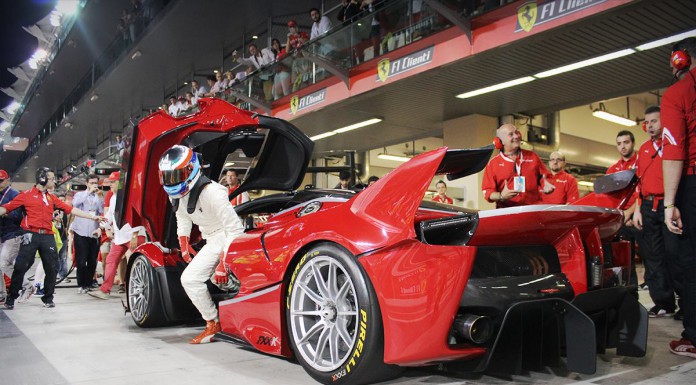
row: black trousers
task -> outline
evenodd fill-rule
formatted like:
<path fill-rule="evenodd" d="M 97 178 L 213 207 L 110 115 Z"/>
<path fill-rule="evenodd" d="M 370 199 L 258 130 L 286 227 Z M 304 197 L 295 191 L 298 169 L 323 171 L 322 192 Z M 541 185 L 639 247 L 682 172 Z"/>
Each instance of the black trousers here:
<path fill-rule="evenodd" d="M 25 274 L 34 262 L 37 250 L 41 259 L 45 273 L 44 286 L 44 295 L 42 298 L 43 303 L 52 302 L 55 288 L 58 260 L 57 248 L 53 234 L 40 234 L 31 232 L 27 232 L 23 236 L 22 242 L 15 263 L 15 267 L 11 279 L 11 283 L 8 296 L 14 299 L 18 298 Z"/>
<path fill-rule="evenodd" d="M 75 233 L 74 238 L 77 283 L 78 287 L 91 287 L 92 285 L 97 264 L 97 260 L 99 252 L 99 244 L 97 238 L 81 236 Z"/>
<path fill-rule="evenodd" d="M 644 201 L 640 208 L 643 220 L 643 229 L 642 233 L 643 241 L 641 245 L 641 253 L 645 267 L 644 279 L 647 284 L 651 298 L 656 305 L 669 310 L 675 310 L 675 283 L 680 279 L 675 279 L 679 273 L 671 261 L 678 257 L 672 254 L 679 252 L 679 242 L 682 242 L 676 234 L 670 232 L 664 223 L 664 206 L 663 201 L 659 201 L 653 212 L 653 201 Z M 681 284 L 677 293 L 681 294 Z"/>
<path fill-rule="evenodd" d="M 684 329 L 682 337 L 696 343 L 696 175 L 690 176 L 683 176 L 680 181 L 676 201 L 681 214 L 683 227 L 683 235 L 688 241 L 681 244 L 682 252 L 678 253 L 675 262 L 677 266 L 684 274 L 683 289 L 682 309 L 684 317 L 683 323 Z"/>

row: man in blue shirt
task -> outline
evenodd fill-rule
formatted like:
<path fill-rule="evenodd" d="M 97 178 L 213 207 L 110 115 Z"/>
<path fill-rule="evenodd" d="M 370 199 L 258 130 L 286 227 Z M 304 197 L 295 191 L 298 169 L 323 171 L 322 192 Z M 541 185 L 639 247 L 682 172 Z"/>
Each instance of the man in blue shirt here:
<path fill-rule="evenodd" d="M 7 215 L 0 218 L 0 305 L 6 301 L 7 294 L 4 276 L 11 277 L 14 269 L 14 262 L 18 254 L 23 232 L 20 227 L 20 223 L 22 216 L 21 211 L 17 210 Z M 7 203 L 14 199 L 19 193 L 10 186 L 11 182 L 10 178 L 6 171 L 0 169 L 0 205 Z M 26 289 L 31 287 L 27 280 L 23 286 Z"/>
<path fill-rule="evenodd" d="M 97 259 L 99 252 L 99 224 L 93 220 L 77 217 L 73 221 L 71 228 L 74 234 L 74 244 L 77 273 L 78 293 L 83 294 L 88 292 L 92 286 L 97 263 Z M 76 208 L 97 216 L 102 216 L 104 211 L 104 203 L 102 198 L 97 195 L 98 187 L 98 177 L 95 175 L 89 175 L 87 179 L 87 189 L 74 195 L 72 205 Z"/>

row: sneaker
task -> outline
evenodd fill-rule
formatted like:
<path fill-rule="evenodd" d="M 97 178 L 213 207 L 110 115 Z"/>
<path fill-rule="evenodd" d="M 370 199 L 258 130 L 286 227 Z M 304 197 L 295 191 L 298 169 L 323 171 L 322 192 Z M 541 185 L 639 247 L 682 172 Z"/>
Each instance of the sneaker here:
<path fill-rule="evenodd" d="M 85 287 L 80 287 L 79 289 L 78 287 L 77 293 L 80 294 L 84 294 L 89 292 L 89 289 Z"/>
<path fill-rule="evenodd" d="M 20 295 L 17 300 L 18 303 L 24 303 L 28 301 L 34 293 L 35 291 L 35 287 L 33 286 L 30 288 L 26 289 L 22 289 Z"/>
<path fill-rule="evenodd" d="M 206 321 L 206 327 L 204 331 L 196 337 L 188 342 L 191 344 L 199 344 L 210 343 L 215 334 L 221 331 L 221 327 L 219 322 L 211 321 Z"/>
<path fill-rule="evenodd" d="M 679 321 L 683 321 L 684 317 L 683 318 L 683 313 L 681 307 L 673 316 L 674 320 Z"/>
<path fill-rule="evenodd" d="M 6 297 L 0 297 L 0 305 L 3 305 L 6 301 Z"/>
<path fill-rule="evenodd" d="M 125 284 L 120 284 L 122 285 L 119 285 L 118 293 L 120 294 L 124 294 L 126 291 Z"/>
<path fill-rule="evenodd" d="M 97 291 L 91 291 L 87 293 L 89 295 L 95 298 L 101 299 L 103 300 L 107 300 L 111 297 L 110 294 L 111 293 L 106 293 L 100 290 L 95 290 Z"/>
<path fill-rule="evenodd" d="M 684 339 L 674 340 L 669 343 L 669 349 L 673 354 L 685 356 L 693 358 L 696 358 L 696 348 L 691 341 Z"/>
<path fill-rule="evenodd" d="M 674 314 L 675 313 L 674 309 L 669 309 L 663 308 L 658 305 L 654 305 L 648 312 L 649 317 L 652 318 L 659 318 Z"/>
<path fill-rule="evenodd" d="M 55 308 L 55 305 L 53 301 L 48 301 L 50 302 L 44 302 L 43 307 L 46 308 Z"/>
<path fill-rule="evenodd" d="M 646 282 L 644 282 L 639 285 L 640 290 L 649 290 L 648 286 Z"/>
<path fill-rule="evenodd" d="M 43 288 L 41 288 L 36 291 L 35 295 L 39 297 L 43 297 L 45 293 Z"/>
<path fill-rule="evenodd" d="M 14 299 L 7 297 L 5 302 L 4 304 L 4 308 L 7 310 L 12 310 L 14 307 Z"/>

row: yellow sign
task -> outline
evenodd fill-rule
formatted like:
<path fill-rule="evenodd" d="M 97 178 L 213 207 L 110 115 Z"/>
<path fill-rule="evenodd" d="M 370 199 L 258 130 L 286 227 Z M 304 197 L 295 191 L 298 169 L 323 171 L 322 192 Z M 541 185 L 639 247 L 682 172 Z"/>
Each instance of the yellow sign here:
<path fill-rule="evenodd" d="M 383 82 L 387 82 L 386 81 L 389 76 L 390 68 L 390 60 L 389 58 L 385 58 L 379 61 L 377 71 L 378 69 L 378 75 L 379 79 Z"/>
<path fill-rule="evenodd" d="M 537 6 L 536 1 L 529 1 L 518 8 L 518 12 L 517 13 L 519 26 L 526 32 L 530 32 L 534 26 L 537 19 Z"/>
<path fill-rule="evenodd" d="M 293 115 L 296 114 L 299 106 L 299 97 L 296 95 L 292 97 L 290 103 L 291 112 Z"/>

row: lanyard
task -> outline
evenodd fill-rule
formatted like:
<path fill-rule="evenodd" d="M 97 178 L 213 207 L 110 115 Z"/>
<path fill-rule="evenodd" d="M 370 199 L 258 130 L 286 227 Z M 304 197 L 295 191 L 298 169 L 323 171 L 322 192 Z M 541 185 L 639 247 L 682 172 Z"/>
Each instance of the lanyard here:
<path fill-rule="evenodd" d="M 6 196 L 10 189 L 10 187 L 8 186 L 2 196 L 2 198 L 0 198 L 0 203 L 3 202 Z"/>
<path fill-rule="evenodd" d="M 522 175 L 521 174 L 521 165 L 523 161 L 523 156 L 522 151 L 519 151 L 519 153 L 518 157 L 514 162 L 516 171 L 518 176 Z M 518 162 L 519 159 L 519 164 Z"/>

